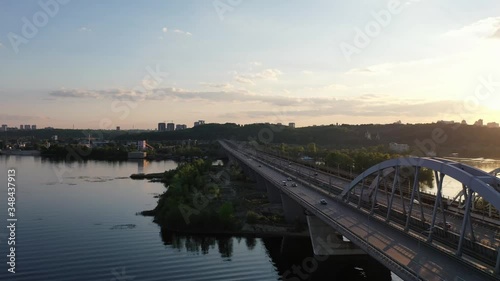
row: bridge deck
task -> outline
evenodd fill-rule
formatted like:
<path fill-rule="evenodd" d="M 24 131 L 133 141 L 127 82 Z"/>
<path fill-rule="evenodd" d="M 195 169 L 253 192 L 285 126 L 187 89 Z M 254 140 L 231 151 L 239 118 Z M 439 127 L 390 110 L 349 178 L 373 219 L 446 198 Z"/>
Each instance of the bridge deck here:
<path fill-rule="evenodd" d="M 395 227 L 389 226 L 386 222 L 377 219 L 343 202 L 328 196 L 324 191 L 301 185 L 297 187 L 285 187 L 281 185 L 282 180 L 286 178 L 286 174 L 269 165 L 261 165 L 262 163 L 223 144 L 224 148 L 234 156 L 272 183 L 283 192 L 298 202 L 306 209 L 317 216 L 376 259 L 406 280 L 424 279 L 429 280 L 499 280 L 481 270 L 487 270 L 477 265 L 478 269 L 454 256 L 438 250 L 435 246 L 430 245 Z M 319 203 L 319 199 L 324 199 L 328 202 L 327 206 Z"/>

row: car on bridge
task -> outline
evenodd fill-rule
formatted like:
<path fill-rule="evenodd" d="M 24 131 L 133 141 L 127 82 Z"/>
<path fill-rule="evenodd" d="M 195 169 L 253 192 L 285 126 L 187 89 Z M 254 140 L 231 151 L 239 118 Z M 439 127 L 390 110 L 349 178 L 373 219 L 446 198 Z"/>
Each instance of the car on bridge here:
<path fill-rule="evenodd" d="M 292 183 L 292 187 L 297 187 L 297 183 L 293 182 L 295 183 Z"/>
<path fill-rule="evenodd" d="M 287 181 L 292 181 L 292 179 L 293 178 L 289 177 L 288 176 Z"/>
<path fill-rule="evenodd" d="M 283 186 L 287 186 L 287 181 L 285 180 L 283 180 L 282 183 Z"/>
<path fill-rule="evenodd" d="M 327 203 L 328 202 L 324 199 L 320 199 L 320 203 L 323 205 L 326 205 Z"/>

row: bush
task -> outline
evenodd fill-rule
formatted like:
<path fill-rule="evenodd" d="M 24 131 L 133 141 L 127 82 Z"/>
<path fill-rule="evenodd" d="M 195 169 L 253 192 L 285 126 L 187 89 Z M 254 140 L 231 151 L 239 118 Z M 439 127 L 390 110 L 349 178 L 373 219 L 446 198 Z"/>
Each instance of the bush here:
<path fill-rule="evenodd" d="M 256 213 L 252 211 L 248 211 L 246 217 L 246 219 L 247 223 L 252 224 L 258 223 L 257 222 L 260 216 Z"/>

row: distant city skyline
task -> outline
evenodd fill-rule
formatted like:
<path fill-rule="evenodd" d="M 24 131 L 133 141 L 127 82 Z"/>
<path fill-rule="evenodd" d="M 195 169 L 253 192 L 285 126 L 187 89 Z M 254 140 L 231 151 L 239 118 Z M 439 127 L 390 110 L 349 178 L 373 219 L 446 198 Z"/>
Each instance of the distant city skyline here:
<path fill-rule="evenodd" d="M 404 123 L 428 123 L 444 120 L 497 122 L 500 111 L 500 70 L 497 59 L 500 48 L 500 2 L 495 0 L 469 1 L 436 0 L 314 1 L 231 1 L 223 11 L 210 1 L 149 1 L 145 3 L 129 0 L 89 1 L 27 0 L 25 1 L 0 1 L 0 122 L 12 126 L 36 123 L 38 127 L 109 129 L 153 128 L 167 117 L 190 127 L 199 119 L 217 123 L 229 122 L 243 124 L 264 122 L 288 124 L 295 121 L 298 127 L 343 123 L 351 124 L 390 123 L 400 120 Z"/>
<path fill-rule="evenodd" d="M 334 125 L 339 126 L 343 124 L 352 125 L 359 125 L 361 124 L 345 123 L 315 124 L 299 126 L 294 122 L 283 123 L 279 122 L 275 123 L 269 122 L 239 123 L 227 121 L 228 122 L 205 122 L 205 120 L 199 120 L 194 122 L 193 127 L 185 124 L 172 122 L 160 122 L 148 127 L 139 127 L 125 128 L 121 126 L 117 126 L 104 129 L 109 130 L 144 130 L 167 131 L 183 130 L 206 124 L 219 124 L 234 123 L 238 125 L 265 124 L 271 124 L 281 126 L 286 126 L 292 128 L 296 128 L 314 126 L 323 126 Z M 433 124 L 431 123 L 440 124 L 438 123 L 447 124 L 456 124 L 494 128 L 500 128 L 500 123 L 493 121 L 486 121 L 482 119 L 478 119 L 473 122 L 467 122 L 467 120 L 440 120 L 429 122 L 407 123 L 400 120 L 388 123 L 363 123 L 360 125 L 374 124 L 379 125 L 394 124 L 392 123 L 401 124 Z M 55 129 L 93 129 L 91 128 L 77 128 L 79 127 L 66 128 L 49 126 L 43 127 L 39 127 L 35 124 L 29 125 L 29 129 L 24 128 L 28 125 L 12 126 L 8 124 L 1 124 L 1 130 L 5 130 L 6 128 L 15 129 L 26 130 L 48 129 L 46 128 Z"/>

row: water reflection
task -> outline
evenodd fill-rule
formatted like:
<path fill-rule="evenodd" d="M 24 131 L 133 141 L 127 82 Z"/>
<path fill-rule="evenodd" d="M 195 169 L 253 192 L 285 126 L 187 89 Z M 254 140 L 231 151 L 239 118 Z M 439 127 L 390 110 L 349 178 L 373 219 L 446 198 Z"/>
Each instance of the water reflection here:
<path fill-rule="evenodd" d="M 128 162 L 135 163 L 137 163 L 137 173 L 144 173 L 145 167 L 146 167 L 150 164 L 149 163 L 147 160 L 143 159 L 129 159 Z"/>
<path fill-rule="evenodd" d="M 349 256 L 329 257 L 325 260 L 321 260 L 313 261 L 314 257 L 311 244 L 308 237 L 295 238 L 289 237 L 267 238 L 242 237 L 220 236 L 211 236 L 179 234 L 162 229 L 161 234 L 164 244 L 172 247 L 180 252 L 185 251 L 198 254 L 207 255 L 212 251 L 218 251 L 221 258 L 225 261 L 231 261 L 235 247 L 244 240 L 246 247 L 249 252 L 263 250 L 255 246 L 262 244 L 269 258 L 283 280 L 325 280 L 329 279 L 338 280 L 361 280 L 365 281 L 370 280 L 391 281 L 391 276 L 390 271 L 380 264 L 368 256 Z"/>

